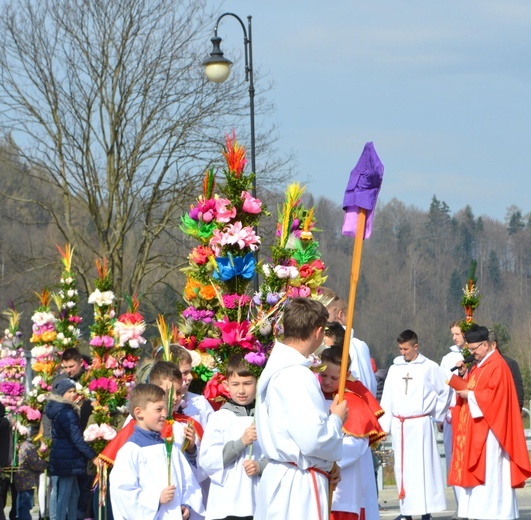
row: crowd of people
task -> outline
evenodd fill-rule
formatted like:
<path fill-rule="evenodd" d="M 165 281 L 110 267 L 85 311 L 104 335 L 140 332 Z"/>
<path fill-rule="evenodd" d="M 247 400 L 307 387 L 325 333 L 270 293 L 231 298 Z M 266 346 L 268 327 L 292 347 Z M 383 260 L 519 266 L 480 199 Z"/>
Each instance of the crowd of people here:
<path fill-rule="evenodd" d="M 40 515 L 54 520 L 96 518 L 104 507 L 106 519 L 233 519 L 376 520 L 380 516 L 373 449 L 389 433 L 394 453 L 394 469 L 401 514 L 404 520 L 417 516 L 429 520 L 432 513 L 446 510 L 445 481 L 454 487 L 459 518 L 510 520 L 519 517 L 515 489 L 524 485 L 531 472 L 520 413 L 523 397 L 517 366 L 498 352 L 496 335 L 476 323 L 464 331 L 456 320 L 450 327 L 454 345 L 439 365 L 422 354 L 416 332 L 406 329 L 397 336 L 398 354 L 385 377 L 378 378 L 366 343 L 352 336 L 345 341 L 349 348 L 348 380 L 343 390 L 340 386 L 347 306 L 344 300 L 332 294 L 326 305 L 309 298 L 295 298 L 284 308 L 282 340 L 277 340 L 259 380 L 240 353 L 229 358 L 222 384 L 228 399 L 216 411 L 204 396 L 190 392 L 192 358 L 186 349 L 173 344 L 171 360 L 162 360 L 159 352 L 140 375 L 129 396 L 128 414 L 117 436 L 98 454 L 82 435 L 90 421 L 91 401 L 79 399 L 76 383 L 84 372 L 84 359 L 76 348 L 66 349 L 62 356 L 62 372 L 55 377 L 39 433 L 52 442 L 48 461 L 44 461 L 32 440 L 35 430 L 18 446 L 18 467 L 13 478 L 2 478 L 0 520 L 9 487 L 12 491 L 11 519 L 30 519 L 35 488 L 39 488 Z M 0 406 L 0 465 L 10 467 L 11 423 Z M 448 475 L 442 475 L 436 441 L 436 427 L 443 431 Z M 107 488 L 93 490 L 94 472 L 86 468 L 109 468 L 108 478 L 96 481 Z"/>

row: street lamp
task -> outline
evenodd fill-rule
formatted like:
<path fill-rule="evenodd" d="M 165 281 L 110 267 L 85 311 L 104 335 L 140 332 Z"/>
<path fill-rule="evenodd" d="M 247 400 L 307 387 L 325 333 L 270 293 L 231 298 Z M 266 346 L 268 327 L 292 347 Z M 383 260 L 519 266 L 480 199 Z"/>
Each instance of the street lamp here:
<path fill-rule="evenodd" d="M 208 80 L 218 83 L 222 83 L 229 77 L 232 63 L 232 62 L 223 56 L 220 46 L 222 40 L 218 35 L 218 28 L 219 24 L 224 17 L 230 16 L 236 19 L 240 24 L 242 28 L 244 36 L 245 62 L 245 80 L 249 82 L 250 124 L 251 154 L 251 166 L 253 175 L 252 184 L 252 196 L 256 199 L 256 174 L 255 151 L 255 118 L 254 97 L 255 93 L 253 77 L 252 38 L 252 32 L 251 15 L 247 16 L 248 24 L 248 29 L 246 30 L 245 25 L 241 18 L 233 13 L 227 12 L 218 17 L 214 30 L 214 36 L 211 40 L 213 47 L 210 57 L 206 59 L 203 63 Z M 255 272 L 254 281 L 254 288 L 255 292 L 259 292 L 259 283 L 258 274 Z M 258 260 L 256 252 L 255 259 Z"/>
<path fill-rule="evenodd" d="M 230 16 L 238 20 L 243 30 L 244 36 L 245 60 L 245 80 L 249 82 L 251 146 L 251 166 L 253 174 L 252 187 L 252 196 L 256 198 L 256 174 L 255 151 L 255 120 L 254 97 L 255 91 L 253 77 L 252 42 L 252 35 L 251 16 L 247 16 L 248 24 L 248 29 L 246 30 L 244 23 L 236 14 L 227 12 L 221 15 L 217 21 L 214 30 L 214 36 L 211 40 L 213 47 L 210 57 L 206 59 L 203 63 L 205 67 L 205 74 L 209 80 L 218 83 L 222 83 L 229 77 L 232 63 L 232 62 L 223 56 L 220 46 L 222 40 L 218 35 L 218 27 L 221 20 L 226 16 Z"/>

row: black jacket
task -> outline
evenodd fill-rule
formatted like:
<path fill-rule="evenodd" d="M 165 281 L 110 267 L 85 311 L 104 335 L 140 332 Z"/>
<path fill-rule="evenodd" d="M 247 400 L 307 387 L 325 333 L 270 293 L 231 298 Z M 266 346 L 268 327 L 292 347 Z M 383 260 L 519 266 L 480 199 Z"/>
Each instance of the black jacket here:
<path fill-rule="evenodd" d="M 52 424 L 52 443 L 50 455 L 49 470 L 51 476 L 70 476 L 86 474 L 87 461 L 94 458 L 96 454 L 92 448 L 84 441 L 78 413 L 78 407 L 70 401 L 51 393 L 45 411 Z"/>
<path fill-rule="evenodd" d="M 524 402 L 524 388 L 521 373 L 518 362 L 515 360 L 502 354 L 502 357 L 506 362 L 511 372 L 515 386 L 516 391 L 520 408 L 522 409 Z"/>
<path fill-rule="evenodd" d="M 10 449 L 11 443 L 11 433 L 12 431 L 11 424 L 8 418 L 2 417 L 0 420 L 0 468 L 7 467 L 11 465 Z"/>

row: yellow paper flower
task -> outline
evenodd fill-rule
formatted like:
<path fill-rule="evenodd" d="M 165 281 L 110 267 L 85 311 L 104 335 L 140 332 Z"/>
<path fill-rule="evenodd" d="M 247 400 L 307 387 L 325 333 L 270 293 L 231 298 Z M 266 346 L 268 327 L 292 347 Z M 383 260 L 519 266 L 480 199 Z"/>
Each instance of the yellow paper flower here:
<path fill-rule="evenodd" d="M 57 337 L 57 333 L 54 331 L 45 331 L 41 336 L 41 340 L 47 343 L 53 342 L 56 338 Z"/>

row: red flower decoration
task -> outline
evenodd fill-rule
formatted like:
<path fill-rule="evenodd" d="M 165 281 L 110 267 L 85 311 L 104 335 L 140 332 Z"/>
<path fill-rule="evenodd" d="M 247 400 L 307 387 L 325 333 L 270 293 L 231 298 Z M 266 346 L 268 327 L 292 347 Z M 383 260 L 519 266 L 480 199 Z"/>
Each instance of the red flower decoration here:
<path fill-rule="evenodd" d="M 196 336 L 179 336 L 178 341 L 179 344 L 185 348 L 189 350 L 195 350 L 197 342 L 197 340 Z"/>
<path fill-rule="evenodd" d="M 208 258 L 214 255 L 213 251 L 210 247 L 202 246 L 198 246 L 192 250 L 189 256 L 189 260 L 194 263 L 198 265 L 202 265 L 208 262 Z"/>
<path fill-rule="evenodd" d="M 325 266 L 323 262 L 319 259 L 315 259 L 310 265 L 314 269 L 323 271 L 325 268 Z"/>
<path fill-rule="evenodd" d="M 173 419 L 167 419 L 160 433 L 160 437 L 166 441 L 172 441 L 173 439 Z"/>
<path fill-rule="evenodd" d="M 204 397 L 211 401 L 221 398 L 230 398 L 230 395 L 223 384 L 223 381 L 226 379 L 225 376 L 220 373 L 215 373 L 210 381 L 206 385 L 203 393 Z"/>
<path fill-rule="evenodd" d="M 133 313 L 125 313 L 121 315 L 118 319 L 119 322 L 126 323 L 135 324 L 143 321 L 143 318 L 141 314 L 137 312 Z"/>
<path fill-rule="evenodd" d="M 243 146 L 238 143 L 234 130 L 233 130 L 231 135 L 226 135 L 225 149 L 222 153 L 225 158 L 229 172 L 233 174 L 236 178 L 240 177 L 247 162 L 246 157 L 245 159 L 246 152 Z"/>
<path fill-rule="evenodd" d="M 309 277 L 313 274 L 314 270 L 310 265 L 306 264 L 303 264 L 299 269 L 299 273 L 301 278 L 304 279 Z"/>

